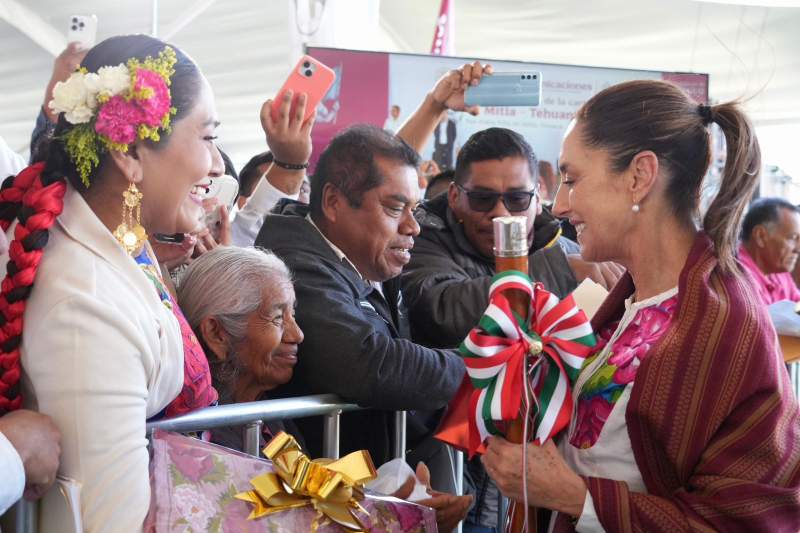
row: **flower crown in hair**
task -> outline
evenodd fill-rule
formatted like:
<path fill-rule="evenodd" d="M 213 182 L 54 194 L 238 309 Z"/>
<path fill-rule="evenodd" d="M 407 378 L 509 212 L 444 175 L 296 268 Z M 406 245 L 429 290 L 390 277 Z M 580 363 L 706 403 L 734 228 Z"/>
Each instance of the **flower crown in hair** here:
<path fill-rule="evenodd" d="M 64 81 L 55 85 L 49 107 L 55 112 L 65 114 L 65 119 L 74 126 L 63 137 L 67 152 L 75 165 L 85 187 L 90 187 L 89 177 L 100 161 L 100 155 L 107 150 L 127 151 L 129 146 L 138 139 L 149 139 L 155 142 L 159 141 L 161 132 L 170 133 L 170 118 L 177 112 L 171 105 L 171 96 L 169 88 L 177 59 L 175 51 L 170 47 L 166 47 L 159 54 L 157 59 L 147 56 L 144 62 L 132 57 L 125 64 L 101 67 L 96 74 L 81 68 Z"/>

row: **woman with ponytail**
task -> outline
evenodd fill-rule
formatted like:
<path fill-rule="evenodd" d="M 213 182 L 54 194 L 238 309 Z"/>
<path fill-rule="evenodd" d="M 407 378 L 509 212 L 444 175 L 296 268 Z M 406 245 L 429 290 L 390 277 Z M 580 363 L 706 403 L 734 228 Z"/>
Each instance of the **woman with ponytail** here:
<path fill-rule="evenodd" d="M 63 436 L 60 474 L 81 483 L 80 510 L 85 531 L 140 531 L 150 504 L 146 420 L 162 413 L 177 414 L 208 405 L 216 400 L 205 356 L 162 279 L 146 235 L 175 232 L 180 210 L 189 201 L 202 212 L 200 190 L 223 171 L 223 162 L 214 143 L 217 121 L 212 91 L 196 65 L 178 49 L 145 35 L 108 38 L 89 51 L 77 72 L 55 87 L 50 108 L 60 115 L 45 160 L 6 180 L 0 190 L 0 222 L 10 241 L 6 274 L 0 294 L 0 414 L 27 406 L 51 416 Z M 55 497 L 44 499 L 41 531 L 60 531 Z"/>
<path fill-rule="evenodd" d="M 574 416 L 558 447 L 551 442 L 527 448 L 527 477 L 522 483 L 522 447 L 491 437 L 483 463 L 502 491 L 512 497 L 554 511 L 550 526 L 554 531 L 750 531 L 797 532 L 800 528 L 800 417 L 771 322 L 735 255 L 739 223 L 759 181 L 760 151 L 752 126 L 737 104 L 699 105 L 672 84 L 659 81 L 632 81 L 600 91 L 580 108 L 564 139 L 559 163 L 563 177 L 552 211 L 575 225 L 584 260 L 617 262 L 628 269 L 592 319 L 599 342 L 574 386 Z M 700 223 L 699 200 L 711 153 L 708 126 L 715 122 L 724 134 L 728 153 L 719 192 Z"/>

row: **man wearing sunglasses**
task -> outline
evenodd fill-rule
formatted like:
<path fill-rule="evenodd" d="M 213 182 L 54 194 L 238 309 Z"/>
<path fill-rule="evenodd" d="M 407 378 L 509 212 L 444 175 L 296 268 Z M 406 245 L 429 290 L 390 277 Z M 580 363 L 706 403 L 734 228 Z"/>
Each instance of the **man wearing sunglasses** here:
<path fill-rule="evenodd" d="M 559 221 L 541 207 L 536 177 L 537 163 L 533 150 L 521 135 L 506 128 L 491 128 L 476 133 L 467 140 L 458 155 L 454 179 L 447 192 L 424 203 L 416 212 L 421 232 L 401 279 L 404 300 L 408 308 L 412 334 L 415 341 L 427 346 L 456 347 L 477 323 L 488 302 L 488 287 L 495 272 L 494 253 L 493 218 L 505 216 L 526 216 L 530 248 L 529 273 L 534 280 L 542 282 L 548 290 L 562 297 L 570 293 L 583 276 L 573 266 L 580 268 L 582 261 L 574 261 L 579 249 L 577 244 L 561 236 Z"/>
<path fill-rule="evenodd" d="M 537 184 L 538 165 L 533 150 L 521 135 L 506 128 L 490 128 L 473 134 L 463 145 L 457 156 L 455 175 L 447 193 L 425 201 L 415 213 L 421 229 L 401 277 L 402 292 L 414 341 L 429 347 L 456 347 L 477 323 L 488 302 L 488 291 L 495 268 L 493 252 L 493 219 L 499 216 L 527 216 L 530 248 L 530 276 L 561 298 L 570 292 L 587 277 L 610 290 L 624 271 L 616 264 L 583 262 L 577 243 L 561 236 L 561 223 L 546 208 L 542 209 Z M 396 134 L 419 153 L 424 150 L 442 116 L 450 110 L 478 115 L 479 107 L 465 105 L 464 93 L 468 85 L 478 85 L 482 76 L 491 74 L 493 67 L 476 62 L 444 75 Z"/>

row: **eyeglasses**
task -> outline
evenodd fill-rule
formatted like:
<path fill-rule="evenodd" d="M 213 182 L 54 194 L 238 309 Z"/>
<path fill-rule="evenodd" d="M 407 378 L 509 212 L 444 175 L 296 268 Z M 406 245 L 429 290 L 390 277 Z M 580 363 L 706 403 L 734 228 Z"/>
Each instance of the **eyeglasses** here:
<path fill-rule="evenodd" d="M 538 188 L 528 191 L 512 191 L 501 193 L 489 191 L 481 191 L 469 190 L 457 184 L 457 187 L 466 194 L 469 206 L 472 210 L 479 212 L 488 212 L 492 210 L 497 203 L 498 199 L 502 198 L 503 204 L 509 212 L 521 212 L 525 211 L 530 207 L 533 197 L 538 195 Z"/>

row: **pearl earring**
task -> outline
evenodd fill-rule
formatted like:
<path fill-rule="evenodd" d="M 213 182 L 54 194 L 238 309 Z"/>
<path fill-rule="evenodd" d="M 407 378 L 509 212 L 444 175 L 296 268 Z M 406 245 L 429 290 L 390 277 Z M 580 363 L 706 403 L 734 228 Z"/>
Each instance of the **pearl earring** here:
<path fill-rule="evenodd" d="M 638 203 L 634 203 L 631 208 L 632 212 L 637 213 L 641 212 L 640 211 L 640 206 Z"/>

